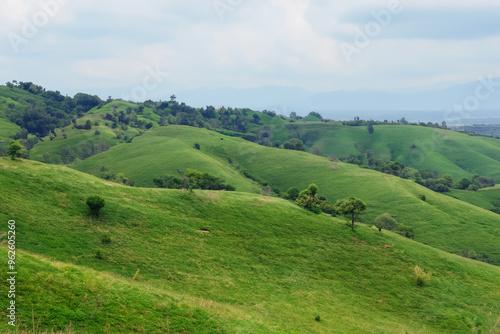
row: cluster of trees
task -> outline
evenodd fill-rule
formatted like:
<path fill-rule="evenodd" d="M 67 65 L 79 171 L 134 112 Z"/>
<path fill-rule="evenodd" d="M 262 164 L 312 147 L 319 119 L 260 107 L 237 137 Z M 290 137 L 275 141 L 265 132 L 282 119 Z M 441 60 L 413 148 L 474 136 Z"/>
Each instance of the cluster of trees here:
<path fill-rule="evenodd" d="M 318 214 L 324 212 L 333 216 L 340 215 L 340 214 L 346 216 L 350 222 L 350 226 L 354 231 L 354 225 L 356 220 L 367 208 L 366 204 L 358 198 L 352 197 L 339 200 L 333 205 L 329 204 L 327 198 L 318 194 L 319 190 L 318 186 L 315 184 L 311 184 L 305 189 L 299 192 L 298 188 L 291 188 L 282 196 L 286 199 L 297 201 L 297 204 L 305 209 Z"/>
<path fill-rule="evenodd" d="M 415 182 L 420 184 L 436 192 L 447 192 L 453 187 L 454 183 L 453 177 L 447 173 L 441 177 L 437 177 L 437 173 L 423 172 L 418 172 L 415 178 Z"/>
<path fill-rule="evenodd" d="M 357 156 L 351 155 L 348 157 L 344 157 L 340 156 L 338 159 L 344 162 L 357 165 L 364 166 L 371 169 L 403 178 L 408 179 L 414 174 L 415 170 L 408 167 L 402 163 L 397 161 L 387 161 L 380 159 L 376 158 L 375 154 L 371 151 Z"/>
<path fill-rule="evenodd" d="M 227 184 L 221 179 L 208 173 L 204 173 L 196 170 L 188 169 L 186 173 L 178 171 L 180 176 L 164 176 L 156 178 L 153 181 L 158 188 L 181 189 L 185 189 L 186 190 L 191 189 L 214 190 L 218 190 L 235 191 L 235 188 L 231 185 Z"/>
<path fill-rule="evenodd" d="M 307 188 L 301 191 L 297 188 L 291 188 L 282 196 L 286 199 L 294 200 L 302 207 L 312 212 L 317 213 L 326 212 L 324 213 L 335 215 L 336 212 L 333 205 L 329 204 L 328 200 L 325 196 L 321 196 L 318 194 L 319 190 L 318 186 L 314 184 L 310 184 Z"/>
<path fill-rule="evenodd" d="M 430 127 L 435 128 L 448 129 L 446 122 L 444 120 L 440 125 L 439 123 L 425 122 L 409 122 L 403 116 L 400 120 L 394 121 L 383 120 L 385 121 L 366 120 L 360 119 L 360 117 L 356 117 L 351 121 L 343 121 L 342 124 L 348 126 L 367 126 L 370 133 L 373 133 L 373 125 L 410 125 Z"/>
<path fill-rule="evenodd" d="M 100 170 L 100 174 L 99 176 L 103 179 L 108 180 L 114 182 L 120 183 L 125 185 L 134 186 L 134 182 L 132 181 L 128 178 L 122 173 L 120 173 L 116 174 L 116 173 L 108 169 L 107 167 L 103 166 Z"/>
<path fill-rule="evenodd" d="M 437 173 L 423 172 L 417 172 L 416 175 L 415 182 L 416 182 L 434 191 L 439 192 L 448 192 L 452 188 L 463 190 L 477 191 L 477 190 L 488 187 L 493 187 L 497 184 L 494 179 L 495 178 L 478 175 L 476 175 L 470 180 L 466 178 L 463 178 L 457 182 L 455 182 L 452 176 L 448 174 L 446 174 L 441 177 L 437 177 Z"/>
<path fill-rule="evenodd" d="M 124 130 L 126 130 L 128 126 L 147 130 L 153 127 L 153 123 L 145 120 L 140 120 L 137 116 L 143 113 L 144 107 L 140 106 L 136 110 L 132 110 L 132 108 L 127 108 L 126 111 L 118 111 L 114 110 L 112 113 L 108 113 L 104 116 L 104 120 L 112 122 L 111 128 L 115 129 L 119 126 Z"/>
<path fill-rule="evenodd" d="M 457 182 L 455 182 L 452 176 L 448 174 L 443 175 L 439 177 L 437 172 L 431 172 L 421 171 L 411 168 L 400 162 L 396 161 L 386 161 L 377 158 L 373 152 L 369 152 L 357 156 L 351 155 L 348 157 L 339 157 L 339 160 L 347 163 L 356 164 L 371 169 L 406 179 L 411 179 L 417 183 L 437 192 L 447 192 L 452 188 L 467 190 L 476 191 L 482 188 L 495 186 L 495 180 L 491 177 L 476 175 L 471 180 L 464 178 Z"/>
<path fill-rule="evenodd" d="M 283 198 L 296 201 L 298 205 L 305 209 L 318 214 L 324 212 L 333 216 L 339 215 L 343 215 L 348 218 L 351 229 L 354 230 L 355 223 L 367 208 L 367 204 L 360 199 L 353 197 L 341 199 L 337 201 L 334 205 L 329 204 L 327 198 L 318 194 L 319 190 L 318 186 L 314 184 L 310 184 L 307 188 L 301 191 L 297 188 L 290 188 L 287 192 L 283 194 Z M 414 229 L 403 224 L 399 224 L 393 216 L 387 213 L 380 215 L 376 218 L 374 224 L 380 232 L 384 229 L 393 231 L 408 238 L 414 238 Z"/>
<path fill-rule="evenodd" d="M 303 141 L 297 138 L 293 138 L 288 141 L 284 142 L 282 146 L 284 149 L 301 151 L 305 151 L 305 147 Z"/>
<path fill-rule="evenodd" d="M 104 103 L 99 97 L 81 93 L 76 94 L 73 98 L 67 96 L 63 96 L 59 91 L 51 91 L 30 82 L 22 82 L 13 81 L 12 83 L 8 82 L 6 86 L 12 89 L 17 88 L 33 94 L 31 98 L 17 98 L 18 106 L 11 103 L 6 111 L 6 116 L 14 123 L 18 125 L 25 130 L 18 134 L 18 138 L 26 139 L 28 134 L 33 134 L 40 138 L 46 136 L 56 128 L 70 125 L 72 120 L 76 117 L 81 117 L 87 111 L 94 107 Z"/>

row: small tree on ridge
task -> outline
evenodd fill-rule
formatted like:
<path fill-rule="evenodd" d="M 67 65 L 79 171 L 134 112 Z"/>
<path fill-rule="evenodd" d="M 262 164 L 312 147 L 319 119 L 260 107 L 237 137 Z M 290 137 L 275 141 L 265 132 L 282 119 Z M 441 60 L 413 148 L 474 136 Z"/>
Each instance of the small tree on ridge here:
<path fill-rule="evenodd" d="M 354 226 L 355 220 L 360 215 L 366 210 L 366 204 L 360 199 L 353 197 L 342 199 L 343 200 L 338 200 L 334 207 L 340 213 L 347 217 L 351 220 L 351 229 L 354 230 Z"/>

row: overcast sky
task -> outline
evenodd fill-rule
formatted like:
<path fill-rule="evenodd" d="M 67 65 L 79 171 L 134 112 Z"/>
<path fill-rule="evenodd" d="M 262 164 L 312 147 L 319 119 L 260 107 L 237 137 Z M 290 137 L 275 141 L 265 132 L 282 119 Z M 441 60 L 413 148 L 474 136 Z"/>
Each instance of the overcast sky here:
<path fill-rule="evenodd" d="M 500 76 L 500 2 L 496 0 L 443 0 L 439 1 L 417 0 L 353 0 L 349 1 L 317 0 L 116 0 L 0 0 L 0 78 L 4 83 L 13 80 L 31 81 L 70 95 L 80 91 L 116 97 L 147 92 L 148 97 L 157 98 L 177 89 L 232 87 L 245 88 L 271 85 L 299 87 L 313 91 L 372 89 L 387 90 L 418 90 L 474 81 L 481 76 Z"/>

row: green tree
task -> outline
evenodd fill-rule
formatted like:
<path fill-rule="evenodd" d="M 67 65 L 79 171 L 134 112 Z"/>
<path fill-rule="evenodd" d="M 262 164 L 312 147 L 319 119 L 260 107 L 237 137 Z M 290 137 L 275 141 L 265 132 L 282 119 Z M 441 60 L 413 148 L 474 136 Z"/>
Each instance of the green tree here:
<path fill-rule="evenodd" d="M 366 205 L 363 201 L 359 199 L 354 197 L 338 200 L 334 206 L 337 211 L 347 217 L 351 220 L 351 229 L 354 230 L 354 225 L 356 218 L 360 216 L 366 209 Z"/>
<path fill-rule="evenodd" d="M 389 214 L 387 212 L 376 217 L 375 221 L 375 225 L 379 231 L 381 231 L 383 227 L 384 228 L 388 230 L 391 230 L 397 227 L 398 225 L 397 221 Z"/>
<path fill-rule="evenodd" d="M 286 149 L 292 150 L 305 151 L 305 148 L 303 143 L 302 140 L 301 140 L 297 138 L 293 138 L 283 144 L 283 148 Z"/>
<path fill-rule="evenodd" d="M 294 187 L 293 187 L 289 189 L 288 190 L 285 194 L 285 199 L 295 200 L 294 201 L 299 197 L 300 191 L 298 188 Z"/>
<path fill-rule="evenodd" d="M 13 160 L 21 156 L 22 145 L 17 141 L 12 141 L 10 144 L 7 153 L 9 157 Z"/>
<path fill-rule="evenodd" d="M 104 199 L 103 199 L 98 196 L 92 196 L 87 198 L 86 203 L 88 205 L 91 215 L 98 217 L 100 214 L 100 210 L 105 206 L 105 202 Z"/>
<path fill-rule="evenodd" d="M 453 186 L 454 182 L 453 178 L 450 174 L 446 174 L 442 176 L 440 180 L 442 184 L 443 184 L 449 188 L 451 188 Z"/>
<path fill-rule="evenodd" d="M 456 187 L 459 189 L 464 190 L 468 189 L 468 188 L 472 183 L 473 182 L 466 178 L 462 178 L 457 184 Z"/>
<path fill-rule="evenodd" d="M 310 184 L 307 189 L 304 190 L 300 192 L 296 200 L 299 205 L 304 208 L 308 210 L 316 213 L 320 213 L 321 211 L 318 206 L 319 202 L 319 200 L 316 196 L 319 190 L 318 186 L 315 184 Z"/>

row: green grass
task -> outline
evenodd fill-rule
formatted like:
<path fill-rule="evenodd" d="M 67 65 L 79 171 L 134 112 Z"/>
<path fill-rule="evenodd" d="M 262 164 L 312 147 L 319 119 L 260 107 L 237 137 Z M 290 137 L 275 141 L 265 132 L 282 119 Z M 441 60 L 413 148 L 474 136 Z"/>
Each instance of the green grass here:
<path fill-rule="evenodd" d="M 472 191 L 457 190 L 455 189 L 451 190 L 449 194 L 450 196 L 483 208 L 487 210 L 500 210 L 500 185 L 495 186 L 497 187 L 492 188 L 488 188 L 482 189 L 476 192 Z"/>
<path fill-rule="evenodd" d="M 132 179 L 137 186 L 148 187 L 154 187 L 153 179 L 165 175 L 178 176 L 178 170 L 185 171 L 189 169 L 194 169 L 212 174 L 222 179 L 227 183 L 235 187 L 238 191 L 260 193 L 261 189 L 257 184 L 241 175 L 228 161 L 229 157 L 215 156 L 205 153 L 205 142 L 209 137 L 211 143 L 216 142 L 224 145 L 222 138 L 230 143 L 233 138 L 203 129 L 196 129 L 196 135 L 178 139 L 168 134 L 172 131 L 164 129 L 179 129 L 175 125 L 164 128 L 151 130 L 139 137 L 134 139 L 132 143 L 118 146 L 113 148 L 107 154 L 100 154 L 79 163 L 75 168 L 95 175 L 99 175 L 101 167 L 105 166 L 116 172 L 121 172 Z M 194 149 L 195 142 L 200 144 L 201 150 Z M 170 137 L 165 139 L 165 134 Z M 188 127 L 179 127 L 183 129 Z"/>
<path fill-rule="evenodd" d="M 457 181 L 461 178 L 466 177 L 470 179 L 476 174 L 494 177 L 500 183 L 500 139 L 466 135 L 461 133 L 445 130 L 418 126 L 380 125 L 374 126 L 374 134 L 369 134 L 366 127 L 349 127 L 326 123 L 295 123 L 294 125 L 275 129 L 272 139 L 278 141 L 285 140 L 290 137 L 298 137 L 303 139 L 309 148 L 316 145 L 320 148 L 325 156 L 332 154 L 339 156 L 359 155 L 369 151 L 374 152 L 377 157 L 387 160 L 396 160 L 404 163 L 413 168 L 423 171 L 436 171 L 441 175 L 449 172 Z"/>
<path fill-rule="evenodd" d="M 57 136 L 51 140 L 49 135 L 42 139 L 44 140 L 37 143 L 30 152 L 30 159 L 44 162 L 48 162 L 56 164 L 62 164 L 64 155 L 70 155 L 83 160 L 84 149 L 93 154 L 109 148 L 119 144 L 124 143 L 125 139 L 129 139 L 140 135 L 141 131 L 135 128 L 128 127 L 125 131 L 120 128 L 112 129 L 111 122 L 103 120 L 100 115 L 91 114 L 78 119 L 78 125 L 83 125 L 89 119 L 92 123 L 92 130 L 76 129 L 71 125 L 64 128 L 55 129 Z M 95 121 L 99 122 L 98 126 L 93 125 Z M 100 134 L 96 135 L 97 130 Z M 63 137 L 66 133 L 66 138 Z"/>
<path fill-rule="evenodd" d="M 16 283 L 17 294 L 16 301 L 17 330 L 25 330 L 34 333 L 47 330 L 52 330 L 70 333 L 151 333 L 155 332 L 170 333 L 225 333 L 220 321 L 199 308 L 189 306 L 162 290 L 108 273 L 102 273 L 66 263 L 51 261 L 43 257 L 17 251 L 16 256 L 20 268 Z M 6 286 L 2 285 L 1 305 L 8 305 Z M 11 333 L 19 333 L 2 321 L 0 330 L 4 333 L 11 329 Z M 7 258 L 7 251 L 0 247 L 0 253 L 3 258 Z M 2 282 L 6 279 L 2 273 Z M 2 316 L 6 319 L 5 311 Z"/>
<path fill-rule="evenodd" d="M 0 140 L 7 141 L 11 141 L 10 137 L 16 134 L 20 129 L 20 127 L 6 119 L 0 118 Z"/>
<path fill-rule="evenodd" d="M 118 146 L 106 152 L 82 161 L 76 168 L 81 171 L 98 174 L 100 167 L 105 166 L 116 172 L 122 172 L 135 181 L 137 186 L 151 186 L 153 177 L 165 173 L 175 173 L 176 169 L 194 168 L 203 171 L 212 172 L 234 186 L 240 191 L 248 191 L 241 184 L 241 175 L 237 172 L 245 170 L 256 178 L 284 191 L 294 186 L 304 190 L 310 183 L 316 183 L 320 189 L 320 194 L 327 196 L 332 204 L 339 199 L 352 196 L 360 198 L 368 204 L 368 210 L 362 221 L 371 225 L 377 215 L 387 212 L 395 216 L 398 222 L 415 227 L 416 240 L 450 252 L 460 254 L 464 251 L 471 250 L 488 257 L 491 262 L 500 263 L 500 227 L 498 215 L 488 211 L 449 197 L 431 191 L 413 182 L 352 165 L 340 163 L 333 163 L 322 157 L 301 152 L 264 147 L 250 143 L 242 139 L 228 137 L 203 129 L 179 126 L 170 126 L 149 131 L 126 146 Z M 196 150 L 192 147 L 197 141 L 201 146 L 201 151 Z M 425 202 L 420 199 L 423 194 L 427 198 Z M 453 238 L 444 237 L 452 234 Z M 229 158 L 233 164 L 227 163 Z"/>
<path fill-rule="evenodd" d="M 106 182 L 67 168 L 23 160 L 15 161 L 0 158 L 0 181 L 2 185 L 0 221 L 16 219 L 19 254 L 18 267 L 26 272 L 19 283 L 19 303 L 24 309 L 19 315 L 21 321 L 30 326 L 32 309 L 41 329 L 64 328 L 70 320 L 74 328 L 96 328 L 94 332 L 104 332 L 107 323 L 111 332 L 166 332 L 158 329 L 166 325 L 165 314 L 178 309 L 176 320 L 186 326 L 182 332 L 203 332 L 193 315 L 198 313 L 206 326 L 218 327 L 229 333 L 498 333 L 495 323 L 500 315 L 500 268 L 449 254 L 387 232 L 380 233 L 369 226 L 359 226 L 353 233 L 343 220 L 304 211 L 291 202 L 249 193 L 215 192 L 131 188 Z M 89 218 L 84 198 L 97 194 L 107 200 L 100 219 Z M 425 287 L 417 287 L 412 270 L 417 264 L 433 276 Z M 104 234 L 111 236 L 111 243 L 105 246 L 101 241 Z M 94 321 L 88 320 L 87 311 L 95 315 Z M 2 292 L 0 302 L 3 306 L 7 299 Z M 101 260 L 94 255 L 99 251 L 103 254 Z M 81 303 L 87 292 L 87 302 Z M 321 322 L 314 321 L 319 314 Z"/>

